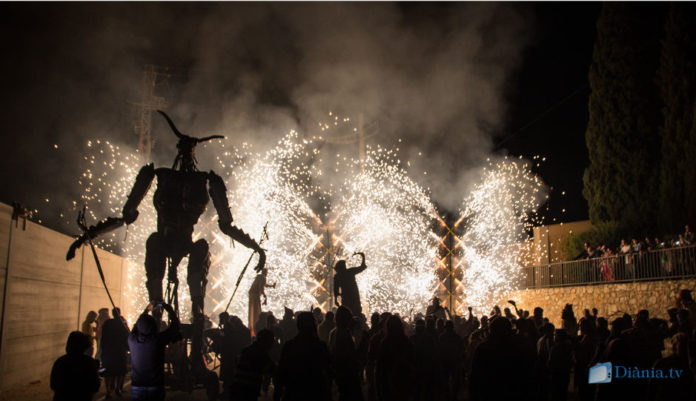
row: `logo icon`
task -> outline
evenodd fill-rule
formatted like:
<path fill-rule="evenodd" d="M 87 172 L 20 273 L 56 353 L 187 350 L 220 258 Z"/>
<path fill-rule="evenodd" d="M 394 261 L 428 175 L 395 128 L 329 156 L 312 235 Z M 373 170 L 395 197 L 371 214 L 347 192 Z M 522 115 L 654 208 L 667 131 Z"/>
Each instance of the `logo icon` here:
<path fill-rule="evenodd" d="M 603 363 L 599 363 L 593 366 L 589 369 L 588 382 L 590 384 L 596 384 L 607 383 L 611 382 L 612 378 L 612 366 L 611 362 L 607 362 Z"/>

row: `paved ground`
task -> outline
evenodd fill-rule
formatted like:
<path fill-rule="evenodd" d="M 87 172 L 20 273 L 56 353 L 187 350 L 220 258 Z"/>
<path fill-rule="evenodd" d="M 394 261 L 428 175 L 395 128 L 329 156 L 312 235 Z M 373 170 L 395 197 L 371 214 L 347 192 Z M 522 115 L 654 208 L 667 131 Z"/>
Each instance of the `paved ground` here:
<path fill-rule="evenodd" d="M 0 401 L 49 401 L 53 399 L 53 393 L 50 389 L 48 379 L 23 386 L 19 386 L 6 391 L 0 392 Z M 166 401 L 207 401 L 205 390 L 194 390 L 191 394 L 184 392 L 173 391 L 167 392 Z M 111 401 L 126 401 L 130 400 L 130 393 L 129 382 L 127 379 L 124 393 L 121 398 L 113 395 L 107 400 Z M 102 380 L 101 390 L 93 399 L 93 401 L 105 401 L 104 384 Z M 263 396 L 259 397 L 259 401 L 272 401 L 270 394 L 267 398 Z"/>
<path fill-rule="evenodd" d="M 53 399 L 53 392 L 50 390 L 48 381 L 42 381 L 28 385 L 16 387 L 6 391 L 0 392 L 0 401 L 49 401 Z M 206 401 L 207 399 L 204 390 L 196 390 L 191 394 L 180 392 L 168 392 L 166 398 L 167 401 Z M 129 389 L 127 386 L 122 397 L 112 396 L 108 401 L 125 401 L 130 400 Z M 104 401 L 103 382 L 102 384 L 102 390 L 94 397 L 93 401 Z"/>
<path fill-rule="evenodd" d="M 50 390 L 48 380 L 46 380 L 14 388 L 6 391 L 0 392 L 0 401 L 51 401 L 54 393 Z M 205 390 L 194 390 L 191 394 L 178 391 L 168 391 L 166 397 L 166 401 L 207 401 Z M 107 401 L 126 401 L 130 400 L 130 391 L 129 386 L 130 382 L 127 377 L 124 395 L 120 397 L 113 395 Z M 103 381 L 101 391 L 93 399 L 93 401 L 105 401 L 104 386 Z M 272 391 L 268 394 L 260 396 L 258 401 L 272 401 Z M 571 390 L 568 395 L 568 400 L 573 401 L 577 400 L 576 394 Z M 459 401 L 463 401 L 468 400 L 465 389 L 460 395 Z M 334 399 L 339 399 L 335 396 Z"/>

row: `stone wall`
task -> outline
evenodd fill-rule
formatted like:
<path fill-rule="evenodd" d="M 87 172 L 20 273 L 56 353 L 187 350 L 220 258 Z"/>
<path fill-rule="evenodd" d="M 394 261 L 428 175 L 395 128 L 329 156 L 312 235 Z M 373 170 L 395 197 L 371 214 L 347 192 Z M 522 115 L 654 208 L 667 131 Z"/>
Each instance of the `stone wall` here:
<path fill-rule="evenodd" d="M 573 304 L 573 308 L 578 319 L 582 314 L 584 309 L 597 308 L 600 316 L 608 317 L 610 321 L 626 312 L 633 315 L 640 309 L 648 309 L 651 317 L 668 318 L 667 310 L 675 305 L 676 296 L 679 290 L 683 288 L 694 290 L 696 286 L 696 279 L 686 279 L 682 280 L 671 280 L 625 283 L 603 284 L 540 289 L 517 290 L 506 294 L 498 304 L 502 307 L 509 306 L 506 301 L 511 299 L 516 301 L 519 308 L 532 311 L 534 307 L 539 306 L 544 309 L 544 314 L 555 326 L 560 327 L 561 313 L 566 303 Z"/>

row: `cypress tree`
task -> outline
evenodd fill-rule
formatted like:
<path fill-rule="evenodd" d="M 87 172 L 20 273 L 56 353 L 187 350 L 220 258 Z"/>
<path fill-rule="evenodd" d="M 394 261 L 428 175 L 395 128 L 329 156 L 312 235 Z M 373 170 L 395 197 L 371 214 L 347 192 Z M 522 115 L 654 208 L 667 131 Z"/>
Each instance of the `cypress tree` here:
<path fill-rule="evenodd" d="M 695 6 L 675 3 L 671 5 L 665 24 L 665 37 L 663 41 L 658 78 L 663 107 L 663 125 L 660 130 L 662 155 L 660 175 L 658 226 L 663 233 L 678 233 L 685 223 L 696 222 L 696 173 L 694 161 L 696 157 L 696 128 L 694 111 L 696 106 L 696 30 L 693 23 L 696 19 Z"/>
<path fill-rule="evenodd" d="M 659 128 L 661 124 L 660 103 L 655 77 L 660 57 L 660 40 L 664 14 L 662 6 L 657 7 L 622 3 L 606 3 L 597 22 L 597 35 L 589 77 L 591 92 L 589 103 L 589 119 L 586 135 L 590 163 L 585 171 L 583 196 L 587 199 L 590 217 L 593 222 L 616 221 L 624 229 L 636 232 L 653 230 L 657 207 L 660 146 Z"/>

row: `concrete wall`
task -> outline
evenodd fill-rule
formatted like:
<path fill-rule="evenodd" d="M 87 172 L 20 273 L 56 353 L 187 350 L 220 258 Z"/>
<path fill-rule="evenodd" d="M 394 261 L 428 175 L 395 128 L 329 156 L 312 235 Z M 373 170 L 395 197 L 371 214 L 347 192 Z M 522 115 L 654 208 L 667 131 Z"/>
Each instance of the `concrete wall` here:
<path fill-rule="evenodd" d="M 12 207 L 0 202 L 0 300 L 4 300 L 0 309 L 2 325 L 0 348 L 0 389 L 47 379 L 54 360 L 64 353 L 66 338 L 71 331 L 78 330 L 88 311 L 111 306 L 98 274 L 94 260 L 89 247 L 82 247 L 72 261 L 65 261 L 65 253 L 74 239 L 34 223 L 12 220 Z M 107 283 L 116 304 L 121 306 L 121 291 L 128 266 L 120 257 L 102 250 L 98 250 Z"/>
<path fill-rule="evenodd" d="M 581 221 L 535 227 L 533 230 L 533 242 L 534 256 L 531 263 L 526 265 L 536 265 L 560 262 L 564 260 L 561 249 L 563 241 L 572 233 L 578 234 L 590 230 L 593 226 L 589 220 Z"/>
<path fill-rule="evenodd" d="M 687 279 L 683 280 L 673 280 L 627 283 L 604 284 L 554 288 L 519 290 L 511 292 L 502 297 L 498 304 L 502 307 L 511 299 L 516 301 L 519 308 L 531 311 L 537 306 L 544 308 L 544 314 L 555 326 L 560 327 L 561 319 L 561 313 L 566 303 L 573 304 L 573 308 L 578 319 L 582 316 L 583 310 L 595 307 L 599 310 L 599 315 L 612 319 L 626 312 L 633 315 L 640 309 L 648 309 L 651 317 L 668 319 L 667 309 L 674 307 L 677 294 L 680 289 L 685 288 L 693 290 L 696 286 L 696 279 Z"/>

